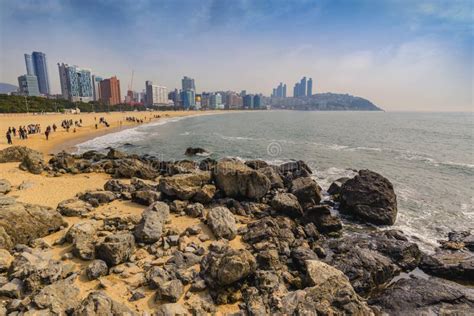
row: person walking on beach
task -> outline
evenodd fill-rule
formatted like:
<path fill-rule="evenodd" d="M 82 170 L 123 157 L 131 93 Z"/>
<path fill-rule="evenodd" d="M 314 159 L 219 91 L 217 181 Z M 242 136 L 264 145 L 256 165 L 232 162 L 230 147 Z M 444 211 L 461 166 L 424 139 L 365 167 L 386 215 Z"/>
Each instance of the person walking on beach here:
<path fill-rule="evenodd" d="M 54 132 L 56 132 L 57 127 L 56 124 L 55 125 L 54 123 L 52 127 Z"/>
<path fill-rule="evenodd" d="M 49 140 L 49 135 L 51 131 L 51 127 L 49 125 L 46 129 L 45 133 L 46 139 L 47 140 Z"/>
<path fill-rule="evenodd" d="M 9 132 L 6 133 L 7 143 L 10 145 L 14 144 L 12 142 L 11 133 Z"/>

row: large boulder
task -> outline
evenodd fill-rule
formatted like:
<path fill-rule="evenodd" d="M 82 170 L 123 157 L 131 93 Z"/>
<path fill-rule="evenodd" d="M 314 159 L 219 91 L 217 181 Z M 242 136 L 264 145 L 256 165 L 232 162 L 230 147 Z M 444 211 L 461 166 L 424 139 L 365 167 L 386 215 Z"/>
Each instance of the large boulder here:
<path fill-rule="evenodd" d="M 296 196 L 290 193 L 279 193 L 272 199 L 271 204 L 272 208 L 280 214 L 284 214 L 290 217 L 295 218 L 301 217 L 303 215 L 303 211 L 301 205 L 300 205 Z"/>
<path fill-rule="evenodd" d="M 44 170 L 46 164 L 45 163 L 42 156 L 34 152 L 29 152 L 23 159 L 19 167 L 23 170 L 35 174 L 41 174 Z"/>
<path fill-rule="evenodd" d="M 248 251 L 244 249 L 237 250 L 226 247 L 216 252 L 212 251 L 205 256 L 201 262 L 201 276 L 211 288 L 225 287 L 243 279 L 244 279 L 256 271 L 256 261 L 253 255 Z"/>
<path fill-rule="evenodd" d="M 397 215 L 397 202 L 395 193 L 391 182 L 379 174 L 369 170 L 360 170 L 358 175 L 351 179 L 346 181 L 342 186 L 340 190 L 340 210 L 370 223 L 378 225 L 394 225 Z"/>
<path fill-rule="evenodd" d="M 103 242 L 96 248 L 96 257 L 105 261 L 108 266 L 114 266 L 127 261 L 133 253 L 135 249 L 135 243 L 134 236 L 127 232 L 123 232 L 108 236 L 107 236 Z"/>
<path fill-rule="evenodd" d="M 299 202 L 304 209 L 306 209 L 312 206 L 319 204 L 322 198 L 319 186 L 312 178 L 308 177 L 299 177 L 291 182 L 290 191 L 292 194 L 296 196 Z"/>
<path fill-rule="evenodd" d="M 80 302 L 79 295 L 80 297 L 80 290 L 74 283 L 74 276 L 73 276 L 44 287 L 38 294 L 34 296 L 33 301 L 37 308 L 41 310 L 46 310 L 54 315 L 65 315 L 70 313 L 79 306 Z"/>
<path fill-rule="evenodd" d="M 122 159 L 115 160 L 117 167 L 115 168 L 115 172 L 114 176 L 118 178 L 131 178 L 135 177 L 143 179 L 152 180 L 156 178 L 159 174 L 157 170 L 153 168 L 150 164 L 147 164 L 137 159 L 126 158 Z"/>
<path fill-rule="evenodd" d="M 160 200 L 161 198 L 161 193 L 153 190 L 147 190 L 149 189 L 145 190 L 139 190 L 132 193 L 132 201 L 136 203 L 148 206 L 152 204 L 152 203 Z"/>
<path fill-rule="evenodd" d="M 275 188 L 276 189 L 280 188 L 284 188 L 284 184 L 283 180 L 279 174 L 276 169 L 276 167 L 270 166 L 265 166 L 267 167 L 259 168 L 253 168 L 256 169 L 263 174 L 268 178 L 271 184 L 271 188 Z"/>
<path fill-rule="evenodd" d="M 0 203 L 0 248 L 4 248 L 9 249 L 17 243 L 27 244 L 33 240 L 47 235 L 58 230 L 62 227 L 68 226 L 59 213 L 55 210 L 49 207 L 17 202 L 11 200 L 6 203 Z"/>
<path fill-rule="evenodd" d="M 91 316 L 114 315 L 121 315 L 128 316 L 137 315 L 139 314 L 134 312 L 124 305 L 110 298 L 105 292 L 101 291 L 94 291 L 89 294 L 81 303 L 79 307 L 74 311 L 73 316 Z"/>
<path fill-rule="evenodd" d="M 339 217 L 331 214 L 331 211 L 328 205 L 318 205 L 309 208 L 305 211 L 303 220 L 307 223 L 313 223 L 317 228 L 319 232 L 326 234 L 338 232 L 342 229 L 342 223 Z"/>
<path fill-rule="evenodd" d="M 199 155 L 208 154 L 208 153 L 205 149 L 198 147 L 188 147 L 185 152 L 185 155 L 190 156 Z"/>
<path fill-rule="evenodd" d="M 431 255 L 425 254 L 422 259 L 420 264 L 420 268 L 427 273 L 437 276 L 453 280 L 458 280 L 466 282 L 474 282 L 474 254 L 469 251 L 453 251 L 440 249 L 436 253 Z"/>
<path fill-rule="evenodd" d="M 210 182 L 211 178 L 210 172 L 200 171 L 198 172 L 189 173 L 183 174 L 177 174 L 170 177 L 162 177 L 160 180 L 159 188 L 161 192 L 171 197 L 176 197 L 182 200 L 189 200 L 195 196 L 201 189 L 202 187 Z"/>
<path fill-rule="evenodd" d="M 389 315 L 399 316 L 406 315 L 471 315 L 474 308 L 474 293 L 472 290 L 453 283 L 434 278 L 428 279 L 412 277 L 407 279 L 401 279 L 395 282 L 374 297 L 369 300 L 369 304 L 376 306 Z"/>
<path fill-rule="evenodd" d="M 8 180 L 4 179 L 0 179 L 0 194 L 6 194 L 11 191 L 11 184 Z"/>
<path fill-rule="evenodd" d="M 304 289 L 288 293 L 283 299 L 281 304 L 283 314 L 288 315 L 310 315 L 315 313 L 318 315 L 374 315 L 374 313 L 364 300 L 358 296 L 352 287 L 347 277 L 340 271 L 322 262 L 315 260 L 306 260 L 307 272 L 307 278 L 310 286 Z"/>
<path fill-rule="evenodd" d="M 3 272 L 8 270 L 13 260 L 13 256 L 10 253 L 10 252 L 5 249 L 0 249 L 0 272 Z"/>
<path fill-rule="evenodd" d="M 84 201 L 77 198 L 72 198 L 74 199 L 68 199 L 63 201 L 58 204 L 57 209 L 57 210 L 61 215 L 66 216 L 79 217 L 85 215 L 90 212 L 94 209 L 92 205 L 89 203 Z"/>
<path fill-rule="evenodd" d="M 42 154 L 39 152 L 23 146 L 11 146 L 1 150 L 0 151 L 0 163 L 13 162 L 19 162 L 23 161 L 24 158 L 28 156 L 35 156 L 41 158 L 42 158 Z"/>
<path fill-rule="evenodd" d="M 94 206 L 98 206 L 101 204 L 109 203 L 113 201 L 117 198 L 114 192 L 101 190 L 96 190 L 98 191 L 89 191 L 79 194 L 79 199 L 89 203 Z"/>
<path fill-rule="evenodd" d="M 140 221 L 135 228 L 134 234 L 138 242 L 149 243 L 154 243 L 160 239 L 163 231 L 163 228 L 168 218 L 169 214 L 169 207 L 166 203 L 162 202 L 155 202 L 142 213 L 142 217 Z"/>
<path fill-rule="evenodd" d="M 262 198 L 269 190 L 271 186 L 270 180 L 262 173 L 247 166 L 243 162 L 228 159 L 219 161 L 214 173 L 214 177 L 217 188 L 223 191 L 227 197 L 253 199 L 257 200 Z"/>
<path fill-rule="evenodd" d="M 74 156 L 66 152 L 61 152 L 52 157 L 49 161 L 49 163 L 53 169 L 58 171 L 60 170 L 71 171 L 71 169 L 75 168 L 76 164 L 76 162 Z"/>
<path fill-rule="evenodd" d="M 97 227 L 97 223 L 94 221 L 83 221 L 75 224 L 71 226 L 67 233 L 65 237 L 67 241 L 73 244 L 72 251 L 73 255 L 81 259 L 86 260 L 90 260 L 94 259 L 95 253 L 95 247 Z"/>
<path fill-rule="evenodd" d="M 233 214 L 225 207 L 217 207 L 210 209 L 206 217 L 207 225 L 210 227 L 216 238 L 225 238 L 229 240 L 234 239 L 237 233 L 237 228 L 235 219 Z"/>
<path fill-rule="evenodd" d="M 104 276 L 108 274 L 108 267 L 105 261 L 101 260 L 94 260 L 87 266 L 86 270 L 86 274 L 89 280 L 93 280 L 97 279 L 102 276 Z"/>

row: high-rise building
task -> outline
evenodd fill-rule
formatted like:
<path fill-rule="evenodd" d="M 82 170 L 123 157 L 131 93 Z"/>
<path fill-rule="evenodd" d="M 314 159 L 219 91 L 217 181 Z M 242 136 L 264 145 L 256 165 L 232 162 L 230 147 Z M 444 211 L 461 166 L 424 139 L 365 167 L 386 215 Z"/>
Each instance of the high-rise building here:
<path fill-rule="evenodd" d="M 243 106 L 244 108 L 253 109 L 254 107 L 254 96 L 250 94 L 248 94 L 243 97 Z"/>
<path fill-rule="evenodd" d="M 63 97 L 64 98 L 74 102 L 80 101 L 83 102 L 90 102 L 93 98 L 93 89 L 91 71 L 87 69 L 80 68 L 74 65 L 70 65 L 62 63 L 58 63 L 58 66 L 60 78 L 61 89 Z"/>
<path fill-rule="evenodd" d="M 305 97 L 306 95 L 307 82 L 306 77 L 303 77 L 300 82 L 299 88 L 300 92 L 299 90 L 299 96 Z"/>
<path fill-rule="evenodd" d="M 99 85 L 102 80 L 103 80 L 102 77 L 94 75 L 92 75 L 92 80 L 93 96 L 93 100 L 95 101 L 99 101 L 100 97 L 100 90 Z"/>
<path fill-rule="evenodd" d="M 41 52 L 32 52 L 32 61 L 34 72 L 37 77 L 39 90 L 41 94 L 50 95 L 50 88 L 48 71 L 47 66 L 46 55 Z"/>
<path fill-rule="evenodd" d="M 182 90 L 191 90 L 196 91 L 195 83 L 194 79 L 190 78 L 191 77 L 184 76 L 184 78 L 182 80 Z"/>
<path fill-rule="evenodd" d="M 272 93 L 271 97 L 276 97 L 283 98 L 287 97 L 287 85 L 280 82 L 278 86 L 277 87 L 273 89 L 273 93 Z"/>
<path fill-rule="evenodd" d="M 253 102 L 253 107 L 254 109 L 258 109 L 262 107 L 262 96 L 258 94 L 257 93 L 254 97 Z"/>
<path fill-rule="evenodd" d="M 35 75 L 33 63 L 32 56 L 29 54 L 24 54 L 25 61 L 27 73 L 27 75 L 32 76 L 34 76 Z"/>
<path fill-rule="evenodd" d="M 282 97 L 286 98 L 287 96 L 287 86 L 285 83 L 283 86 Z"/>
<path fill-rule="evenodd" d="M 222 95 L 219 93 L 213 93 L 210 95 L 209 102 L 209 107 L 212 109 L 221 109 L 223 108 L 222 99 Z"/>
<path fill-rule="evenodd" d="M 39 96 L 40 92 L 38 88 L 38 84 L 37 77 L 33 75 L 27 75 L 27 74 L 18 77 L 18 81 L 20 93 L 24 95 L 31 96 Z"/>
<path fill-rule="evenodd" d="M 308 82 L 307 83 L 307 94 L 305 95 L 310 96 L 312 96 L 313 93 L 312 90 L 313 92 L 312 87 L 313 83 L 312 78 L 309 78 Z"/>
<path fill-rule="evenodd" d="M 293 97 L 298 97 L 299 95 L 299 83 L 296 83 L 293 89 Z"/>
<path fill-rule="evenodd" d="M 182 105 L 186 110 L 191 108 L 195 107 L 195 91 L 193 90 L 184 90 L 180 92 L 181 102 L 182 100 Z"/>
<path fill-rule="evenodd" d="M 117 78 L 116 76 L 110 77 L 112 78 L 102 80 L 99 85 L 100 89 L 100 101 L 108 105 L 116 105 L 121 103 L 120 82 Z"/>
<path fill-rule="evenodd" d="M 238 109 L 242 108 L 243 104 L 243 100 L 240 96 L 233 92 L 228 92 L 226 95 L 226 101 L 225 108 L 230 109 Z"/>
<path fill-rule="evenodd" d="M 163 86 L 154 85 L 152 81 L 146 81 L 146 106 L 161 105 L 168 104 L 168 97 L 167 88 Z"/>

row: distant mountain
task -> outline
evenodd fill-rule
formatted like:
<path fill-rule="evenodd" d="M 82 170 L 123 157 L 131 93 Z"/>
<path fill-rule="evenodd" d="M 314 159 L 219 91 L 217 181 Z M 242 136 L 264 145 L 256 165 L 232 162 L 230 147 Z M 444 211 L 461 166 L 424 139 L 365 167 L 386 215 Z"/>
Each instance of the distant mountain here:
<path fill-rule="evenodd" d="M 0 94 L 7 94 L 12 92 L 17 91 L 18 87 L 14 85 L 6 83 L 0 83 Z"/>
<path fill-rule="evenodd" d="M 306 97 L 288 98 L 272 98 L 270 101 L 272 108 L 290 109 L 297 110 L 308 110 L 331 111 L 384 111 L 368 100 L 363 98 L 347 94 L 321 93 Z"/>

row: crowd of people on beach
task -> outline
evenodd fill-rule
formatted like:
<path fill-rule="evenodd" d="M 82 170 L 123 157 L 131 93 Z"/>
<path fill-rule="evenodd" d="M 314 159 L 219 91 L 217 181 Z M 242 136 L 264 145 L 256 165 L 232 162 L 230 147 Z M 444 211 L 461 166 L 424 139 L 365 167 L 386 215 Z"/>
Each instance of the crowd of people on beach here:
<path fill-rule="evenodd" d="M 35 134 L 41 134 L 42 129 L 40 124 L 31 124 L 24 126 L 20 126 L 17 128 L 13 127 L 9 127 L 6 133 L 6 138 L 9 145 L 13 145 L 13 139 L 17 137 L 22 140 L 28 139 L 28 135 Z M 60 125 L 66 132 L 70 132 L 71 128 L 74 133 L 76 133 L 76 128 L 83 127 L 83 119 L 76 120 L 70 119 L 66 119 L 62 121 Z M 94 117 L 95 125 L 95 129 L 99 129 L 99 125 L 103 125 L 107 128 L 111 126 L 105 117 L 99 117 L 98 121 L 96 116 Z M 48 140 L 51 133 L 56 132 L 59 127 L 55 124 L 51 124 L 53 125 L 48 125 L 44 131 L 45 138 Z M 132 116 L 127 116 L 124 121 L 141 124 L 146 122 L 147 118 L 148 117 L 140 118 Z M 160 118 L 160 115 L 149 116 L 149 122 L 154 118 Z M 122 121 L 119 121 L 120 126 L 122 125 Z"/>

